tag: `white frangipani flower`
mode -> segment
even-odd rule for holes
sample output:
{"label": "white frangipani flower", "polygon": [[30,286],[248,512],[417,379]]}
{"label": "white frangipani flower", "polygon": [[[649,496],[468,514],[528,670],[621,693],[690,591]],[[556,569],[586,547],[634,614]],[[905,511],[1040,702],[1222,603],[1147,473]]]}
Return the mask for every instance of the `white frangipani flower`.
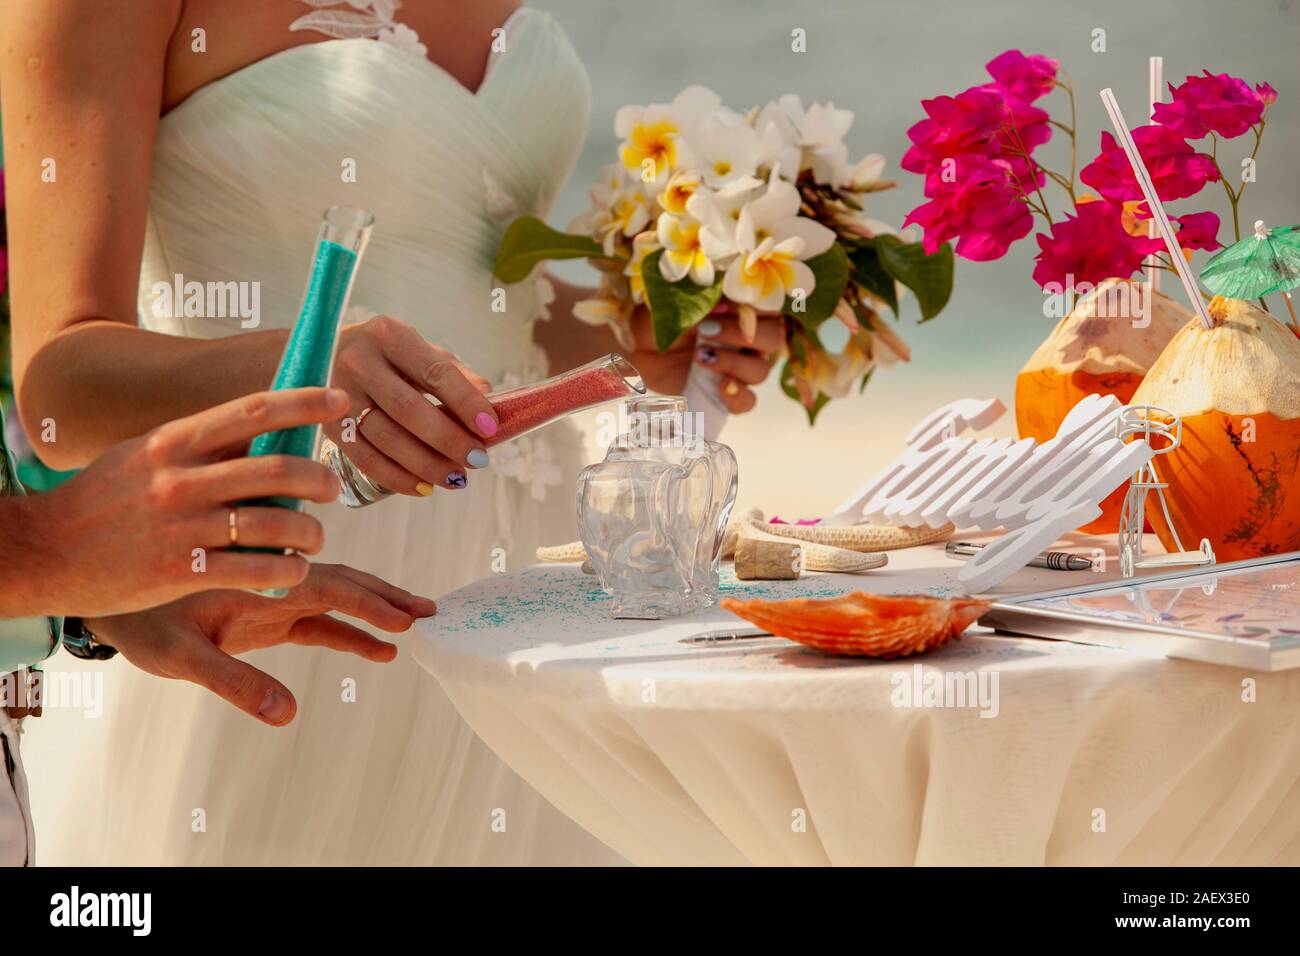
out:
{"label": "white frangipani flower", "polygon": [[634,237],[632,252],[624,271],[633,302],[642,303],[645,299],[645,287],[642,269],[644,261],[647,256],[661,248],[656,231],[647,230]]}
{"label": "white frangipani flower", "polygon": [[741,210],[753,196],[755,187],[745,187],[737,188],[733,186],[723,190],[715,191],[704,188],[697,190],[687,202],[687,212],[701,222],[701,245],[705,252],[715,263],[722,265],[739,252],[739,248],[736,244],[736,230]]}
{"label": "white frangipani flower", "polygon": [[590,222],[590,227],[593,237],[602,244],[602,248],[607,255],[613,255],[618,247],[620,239],[629,239],[639,233],[650,221],[649,203],[644,193],[636,189],[623,189],[616,193],[607,208],[596,210]]}
{"label": "white frangipani flower", "polygon": [[847,146],[842,142],[853,122],[853,112],[836,108],[831,104],[815,103],[805,111],[801,98],[788,94],[767,105],[759,112],[755,125],[760,135],[767,164],[778,164],[782,175],[794,180],[802,170],[811,169],[816,182],[839,187],[847,180]]}
{"label": "white frangipani flower", "polygon": [[615,195],[627,186],[627,179],[620,163],[611,163],[603,166],[595,182],[589,192],[593,204],[597,206],[606,206],[610,205]]}
{"label": "white frangipani flower", "polygon": [[702,249],[699,221],[689,217],[677,217],[664,212],[659,216],[657,227],[657,238],[665,250],[659,261],[660,272],[667,281],[676,282],[688,275],[697,286],[709,286],[713,284],[715,275],[715,265]]}
{"label": "white frangipani flower", "polygon": [[619,152],[619,159],[624,169],[642,184],[662,186],[676,169],[685,164],[685,147],[682,127],[668,106],[652,105],[647,107],[626,106],[619,109],[615,118],[615,133],[623,139]]}
{"label": "white frangipani flower", "polygon": [[664,190],[657,197],[658,204],[665,211],[675,215],[686,215],[689,200],[701,186],[703,176],[696,170],[683,170],[673,174]]}
{"label": "white frangipani flower", "polygon": [[778,243],[769,236],[754,250],[740,255],[729,266],[724,276],[723,293],[732,301],[751,305],[757,310],[775,312],[781,309],[786,298],[797,289],[811,291],[815,284],[815,278],[810,268],[802,261],[804,246],[803,240],[793,237]]}
{"label": "white frangipani flower", "polygon": [[689,166],[691,161],[685,135],[705,113],[721,110],[721,100],[715,93],[702,86],[686,87],[669,105],[623,106],[615,113],[615,132],[623,141],[620,147],[619,156],[624,169],[656,193],[675,170]]}
{"label": "white frangipani flower", "polygon": [[741,208],[736,227],[736,244],[741,251],[755,250],[767,237],[779,243],[794,237],[801,239],[804,244],[802,259],[811,258],[826,252],[835,241],[835,232],[810,218],[799,216],[801,202],[797,188],[782,179],[774,179],[761,196]]}
{"label": "white frangipani flower", "polygon": [[740,254],[727,268],[723,288],[724,294],[733,301],[748,304],[761,311],[779,311],[787,296],[801,290],[806,297],[815,287],[815,275],[803,261],[827,251],[836,239],[833,231],[809,218],[798,216],[800,201],[798,191],[790,183],[774,178],[763,195],[742,207],[735,230],[735,244]]}
{"label": "white frangipani flower", "polygon": [[845,177],[844,184],[848,189],[857,192],[869,191],[879,183],[886,164],[885,158],[879,154],[869,154],[861,159]]}
{"label": "white frangipani flower", "polygon": [[722,113],[712,113],[703,117],[695,124],[690,139],[694,159],[708,185],[716,190],[731,187],[744,188],[760,185],[761,181],[753,178],[762,157],[762,145],[758,135],[743,119]]}
{"label": "white frangipani flower", "polygon": [[707,114],[715,114],[724,111],[721,99],[715,92],[701,85],[693,85],[685,88],[675,97],[669,108],[682,130],[690,132],[697,121]]}

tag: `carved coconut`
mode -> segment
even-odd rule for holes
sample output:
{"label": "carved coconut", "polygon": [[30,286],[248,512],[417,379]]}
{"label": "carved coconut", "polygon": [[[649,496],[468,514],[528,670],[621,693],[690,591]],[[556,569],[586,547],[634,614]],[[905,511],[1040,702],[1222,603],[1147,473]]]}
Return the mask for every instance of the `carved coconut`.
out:
{"label": "carved coconut", "polygon": [[[1080,400],[1090,394],[1114,395],[1127,404],[1157,357],[1192,314],[1165,294],[1154,293],[1148,317],[1142,316],[1146,285],[1134,280],[1107,279],[1081,298],[1025,363],[1016,380],[1015,407],[1019,436],[1043,442],[1055,436],[1064,417]],[[1122,486],[1102,501],[1102,516],[1079,529],[1091,533],[1116,533],[1125,490]]]}
{"label": "carved coconut", "polygon": [[[1220,561],[1236,560],[1300,549],[1300,353],[1300,339],[1273,317],[1249,302],[1215,297],[1209,304],[1214,327],[1207,330],[1197,318],[1184,325],[1163,351],[1132,398],[1132,403],[1159,406],[1182,419],[1182,446],[1155,460],[1161,479],[1169,484],[1166,494],[1171,516],[1186,548],[1195,548],[1202,537],[1209,538]],[[1174,549],[1173,539],[1157,504],[1150,498],[1146,509],[1151,525],[1167,549]]]}

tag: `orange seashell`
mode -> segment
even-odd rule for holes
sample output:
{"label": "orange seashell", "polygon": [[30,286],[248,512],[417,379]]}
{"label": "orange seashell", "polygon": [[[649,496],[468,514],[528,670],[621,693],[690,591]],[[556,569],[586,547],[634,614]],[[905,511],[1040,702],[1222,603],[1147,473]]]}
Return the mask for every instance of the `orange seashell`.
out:
{"label": "orange seashell", "polygon": [[898,596],[853,592],[837,598],[821,599],[798,598],[779,601],[723,599],[720,606],[744,619],[777,635],[828,653],[889,659],[923,652],[957,637],[990,606],[991,600],[978,598],[944,599],[921,595]]}

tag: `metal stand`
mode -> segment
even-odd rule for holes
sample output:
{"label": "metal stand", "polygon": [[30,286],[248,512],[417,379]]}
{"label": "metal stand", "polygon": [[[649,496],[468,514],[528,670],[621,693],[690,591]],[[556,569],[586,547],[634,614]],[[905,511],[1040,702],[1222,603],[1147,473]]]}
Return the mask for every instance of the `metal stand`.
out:
{"label": "metal stand", "polygon": [[[1153,448],[1154,456],[1132,479],[1123,502],[1118,535],[1118,549],[1121,573],[1124,578],[1132,578],[1138,569],[1167,567],[1183,565],[1207,565],[1215,563],[1215,555],[1208,539],[1202,537],[1198,551],[1185,551],[1163,493],[1168,485],[1160,480],[1154,459],[1172,451],[1181,445],[1181,420],[1160,408],[1148,405],[1125,407],[1116,422],[1116,436],[1122,440],[1139,436]],[[1167,525],[1177,550],[1161,555],[1143,556],[1143,541],[1146,497],[1151,490],[1156,493]]]}

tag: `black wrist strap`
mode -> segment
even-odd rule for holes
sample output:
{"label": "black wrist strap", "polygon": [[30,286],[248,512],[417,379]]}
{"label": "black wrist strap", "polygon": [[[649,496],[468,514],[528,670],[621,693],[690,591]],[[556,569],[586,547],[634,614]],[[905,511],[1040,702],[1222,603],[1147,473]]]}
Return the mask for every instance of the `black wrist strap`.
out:
{"label": "black wrist strap", "polygon": [[98,640],[84,625],[83,619],[79,617],[65,617],[63,628],[63,644],[69,653],[82,659],[99,660],[109,660],[118,653],[117,649]]}

